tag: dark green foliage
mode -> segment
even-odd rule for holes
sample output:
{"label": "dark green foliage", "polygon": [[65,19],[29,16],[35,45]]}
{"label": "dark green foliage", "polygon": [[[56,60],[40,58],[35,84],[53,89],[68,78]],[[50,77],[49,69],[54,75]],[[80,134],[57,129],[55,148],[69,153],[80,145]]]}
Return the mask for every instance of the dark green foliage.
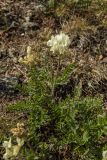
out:
{"label": "dark green foliage", "polygon": [[70,65],[66,67],[66,68],[62,74],[63,75],[58,76],[58,78],[57,78],[55,83],[58,84],[63,84],[67,83],[67,80],[68,82],[74,69],[75,68],[73,64],[70,64]]}
{"label": "dark green foliage", "polygon": [[[94,160],[95,159],[101,159],[101,156],[103,144],[102,145],[100,139],[104,133],[104,127],[107,123],[105,116],[100,117],[103,113],[102,108],[102,100],[96,98],[92,98],[88,97],[84,99],[72,98],[74,99],[72,99],[68,97],[57,105],[54,104],[46,108],[44,106],[36,105],[36,101],[34,107],[30,113],[28,127],[29,125],[29,132],[28,139],[27,139],[35,151],[37,152],[36,155],[38,155],[39,159],[54,159],[55,155],[57,160],[59,156],[62,160],[65,157],[72,157],[72,159],[91,159],[92,156]],[[66,153],[64,153],[65,148],[67,148]],[[60,151],[61,149],[62,153],[60,154],[59,150]],[[48,158],[51,157],[53,158]]]}
{"label": "dark green foliage", "polygon": [[105,135],[106,131],[104,126],[107,125],[107,121],[106,117],[103,112],[103,101],[102,97],[98,98],[86,97],[87,98],[80,97],[80,94],[77,94],[72,98],[66,94],[66,98],[56,102],[52,94],[51,87],[52,86],[55,88],[56,85],[65,83],[69,78],[71,72],[72,76],[72,64],[65,69],[65,71],[58,77],[56,77],[56,81],[54,81],[54,85],[52,85],[53,82],[52,77],[50,73],[49,68],[45,67],[40,68],[36,67],[32,67],[29,73],[30,79],[28,84],[24,87],[29,96],[29,100],[19,102],[15,105],[10,107],[11,108],[16,109],[20,111],[23,110],[28,111],[28,130],[27,141],[28,147],[25,146],[25,150],[23,154],[27,156],[27,159],[34,159],[35,157],[40,160],[62,160],[66,159],[79,160],[102,160],[102,150],[105,145],[101,140]]}
{"label": "dark green foliage", "polygon": [[73,9],[77,9],[77,11],[80,10],[84,10],[85,9],[86,10],[91,6],[94,4],[94,6],[95,4],[97,8],[99,5],[100,9],[102,9],[106,10],[107,6],[107,2],[102,0],[94,0],[96,1],[92,0],[48,0],[47,3],[43,3],[48,5],[46,5],[49,11],[49,9],[54,9],[59,6],[63,4],[66,6],[66,5],[71,8]]}
{"label": "dark green foliage", "polygon": [[61,4],[71,5],[71,7],[74,7],[79,9],[79,8],[83,9],[81,8],[87,8],[91,5],[92,1],[93,0],[58,0],[60,1],[54,0],[49,0],[48,3],[49,7],[51,8],[55,8],[57,6]]}

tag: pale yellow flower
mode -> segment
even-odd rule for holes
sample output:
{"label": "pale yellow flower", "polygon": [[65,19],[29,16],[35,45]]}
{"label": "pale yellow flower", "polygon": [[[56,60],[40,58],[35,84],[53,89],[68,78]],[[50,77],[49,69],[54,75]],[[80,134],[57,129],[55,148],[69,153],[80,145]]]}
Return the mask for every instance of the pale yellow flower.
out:
{"label": "pale yellow flower", "polygon": [[32,49],[29,45],[27,48],[27,54],[31,54],[32,53]]}
{"label": "pale yellow flower", "polygon": [[33,61],[34,63],[34,54],[32,54],[32,49],[29,45],[27,48],[27,55],[22,58],[21,56],[19,59],[19,63],[22,63],[27,65],[32,63]]}
{"label": "pale yellow flower", "polygon": [[107,150],[103,151],[102,155],[103,157],[103,159],[101,160],[107,160]]}
{"label": "pale yellow flower", "polygon": [[9,159],[17,156],[21,148],[24,144],[24,138],[23,140],[22,136],[25,130],[24,129],[24,123],[17,123],[17,127],[16,128],[12,128],[11,131],[13,134],[14,135],[16,136],[16,140],[17,144],[15,145],[12,144],[12,141],[10,137],[9,141],[5,141],[3,142],[3,146],[5,149],[5,154],[3,155],[3,159],[6,160],[8,160]]}
{"label": "pale yellow flower", "polygon": [[4,160],[8,160],[8,159],[13,157],[13,149],[12,148],[8,149],[10,148],[6,148],[6,152],[3,156],[3,158]]}
{"label": "pale yellow flower", "polygon": [[23,58],[21,57],[19,60],[20,63],[29,64],[31,64],[34,60],[34,55],[30,54],[29,54]]}
{"label": "pale yellow flower", "polygon": [[9,141],[4,141],[3,143],[3,147],[6,148],[11,148],[12,144],[11,142],[11,138],[10,137]]}
{"label": "pale yellow flower", "polygon": [[21,148],[24,144],[24,139],[22,138],[17,137],[16,139],[17,145],[13,145],[11,141],[11,137],[9,141],[4,141],[3,146],[5,149],[5,154],[3,155],[3,159],[6,160],[8,160],[9,159],[17,156]]}
{"label": "pale yellow flower", "polygon": [[19,147],[22,147],[24,144],[24,139],[22,138],[17,137],[16,140]]}
{"label": "pale yellow flower", "polygon": [[16,137],[18,138],[16,138],[17,144],[18,145],[14,145],[13,148],[13,156],[15,156],[15,158],[18,154],[21,148],[24,144],[24,139]]}
{"label": "pale yellow flower", "polygon": [[6,151],[4,155],[3,154],[3,159],[7,160],[12,157],[13,153],[12,144],[11,139],[10,137],[9,141],[4,141],[3,143],[3,147],[4,147]]}
{"label": "pale yellow flower", "polygon": [[13,155],[12,156],[16,157],[17,156],[19,152],[21,147],[17,146],[19,145],[14,145],[13,148]]}

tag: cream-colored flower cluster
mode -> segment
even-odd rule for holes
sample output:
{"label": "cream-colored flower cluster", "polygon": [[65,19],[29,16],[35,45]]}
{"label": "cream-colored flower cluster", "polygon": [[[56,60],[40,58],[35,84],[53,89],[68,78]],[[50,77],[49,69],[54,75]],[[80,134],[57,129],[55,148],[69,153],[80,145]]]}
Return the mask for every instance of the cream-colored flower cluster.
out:
{"label": "cream-colored flower cluster", "polygon": [[104,158],[101,160],[107,160],[107,150],[103,151],[102,157]]}
{"label": "cream-colored flower cluster", "polygon": [[24,139],[17,137],[16,139],[17,145],[13,145],[12,142],[11,138],[10,137],[9,141],[4,141],[3,146],[4,147],[6,151],[4,155],[3,154],[3,159],[5,160],[9,160],[7,159],[15,157],[17,156],[19,152],[21,147],[22,147],[24,143]]}
{"label": "cream-colored flower cluster", "polygon": [[22,58],[23,57],[20,57],[19,62],[27,65],[27,64],[31,64],[34,60],[34,54],[32,54],[32,50],[30,46],[28,46],[27,49],[27,55]]}
{"label": "cream-colored flower cluster", "polygon": [[52,53],[58,52],[59,54],[63,54],[67,48],[70,44],[70,41],[69,36],[61,32],[61,33],[55,36],[50,37],[52,38],[47,42],[47,44],[50,48],[50,51],[54,52]]}
{"label": "cream-colored flower cluster", "polygon": [[3,142],[3,146],[5,149],[5,154],[3,155],[3,159],[6,160],[8,160],[14,157],[15,158],[18,154],[21,148],[24,144],[24,140],[22,136],[23,136],[24,130],[23,126],[25,125],[22,123],[17,123],[17,128],[15,128],[11,129],[11,133],[12,132],[15,137],[16,135],[16,140],[17,144],[16,145],[12,144],[12,138],[10,137],[9,141],[5,141]]}

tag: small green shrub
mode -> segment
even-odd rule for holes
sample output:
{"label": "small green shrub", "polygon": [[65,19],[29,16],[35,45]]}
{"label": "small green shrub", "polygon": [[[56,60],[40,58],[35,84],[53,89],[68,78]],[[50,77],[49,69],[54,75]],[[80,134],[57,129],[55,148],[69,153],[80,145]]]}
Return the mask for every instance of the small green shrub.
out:
{"label": "small green shrub", "polygon": [[[102,150],[105,144],[101,143],[101,139],[105,134],[104,128],[107,123],[105,115],[103,115],[103,102],[102,98],[91,98],[93,97],[80,98],[77,96],[71,98],[67,94],[65,100],[60,101],[56,102],[52,96],[51,91],[51,87],[47,84],[50,83],[51,85],[52,81],[51,77],[44,66],[44,68],[37,68],[39,67],[30,69],[30,79],[29,83],[26,87],[26,91],[30,94],[30,99],[25,101],[21,101],[14,105],[10,106],[11,109],[16,109],[20,111],[24,110],[28,112],[28,131],[27,140],[31,147],[30,150],[27,147],[27,153],[25,152],[23,153],[29,156],[28,153],[29,151],[29,155],[32,147],[32,151],[31,158],[33,154],[37,158],[41,160],[50,159],[62,159],[67,158],[65,159],[80,160],[100,160],[102,156]],[[68,73],[69,78],[69,74],[68,69],[65,69],[64,74],[63,74],[57,78],[55,86],[60,83],[62,84],[64,79],[64,84]],[[71,69],[71,66],[67,67]],[[35,150],[35,154],[33,153]]]}

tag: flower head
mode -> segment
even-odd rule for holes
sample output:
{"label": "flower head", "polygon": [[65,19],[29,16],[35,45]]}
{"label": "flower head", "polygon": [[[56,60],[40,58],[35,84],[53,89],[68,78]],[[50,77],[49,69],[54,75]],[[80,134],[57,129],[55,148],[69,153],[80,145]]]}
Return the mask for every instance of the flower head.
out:
{"label": "flower head", "polygon": [[56,52],[60,52],[58,53],[63,54],[67,48],[70,44],[70,40],[68,36],[68,35],[65,34],[61,32],[61,33],[55,36],[52,36],[51,38],[47,43],[48,46],[52,48],[49,50],[55,53]]}
{"label": "flower head", "polygon": [[20,150],[20,147],[18,145],[14,145],[13,148],[13,153],[12,157],[16,157],[18,154]]}
{"label": "flower head", "polygon": [[12,128],[11,131],[12,132],[15,137],[16,135],[16,140],[17,144],[15,145],[12,144],[12,140],[10,137],[9,141],[4,141],[3,144],[4,149],[5,147],[5,152],[3,156],[3,159],[8,160],[9,159],[17,156],[21,148],[24,144],[24,140],[22,136],[24,132],[25,131],[23,127],[24,127],[24,123],[17,123],[17,128]]}
{"label": "flower head", "polygon": [[16,139],[17,145],[13,145],[11,141],[11,137],[9,141],[4,141],[3,146],[5,149],[5,154],[3,155],[3,159],[8,160],[9,159],[17,156],[21,148],[24,144],[24,139],[22,138],[17,137]]}
{"label": "flower head", "polygon": [[8,148],[7,147],[6,152],[3,156],[3,159],[6,160],[7,160],[13,156],[13,151],[11,147],[10,149]]}
{"label": "flower head", "polygon": [[34,55],[30,54],[32,55],[29,54],[23,58],[21,57],[19,60],[20,63],[23,63],[27,65],[27,64],[31,64],[34,60]]}
{"label": "flower head", "polygon": [[17,137],[16,140],[19,147],[22,147],[24,144],[24,139],[22,138]]}
{"label": "flower head", "polygon": [[17,123],[17,127],[15,128],[13,128],[10,130],[11,132],[14,136],[18,136],[19,137],[23,135],[25,131],[24,126],[24,124],[22,123]]}
{"label": "flower head", "polygon": [[29,56],[32,52],[32,50],[31,46],[28,46],[27,49],[27,53]]}
{"label": "flower head", "polygon": [[11,138],[10,137],[9,141],[4,141],[3,143],[3,147],[6,148],[11,148],[12,144],[11,142]]}
{"label": "flower head", "polygon": [[13,153],[12,144],[11,139],[10,137],[9,141],[4,141],[3,143],[3,147],[4,147],[6,151],[4,155],[3,154],[3,159],[7,160],[8,159],[12,157]]}
{"label": "flower head", "polygon": [[33,61],[34,63],[34,54],[32,54],[32,49],[29,45],[27,48],[27,55],[22,58],[22,57],[19,58],[19,62],[22,63],[26,64],[27,65],[32,63]]}
{"label": "flower head", "polygon": [[103,150],[102,157],[103,155],[103,160],[107,160],[107,150],[105,150],[104,152]]}

